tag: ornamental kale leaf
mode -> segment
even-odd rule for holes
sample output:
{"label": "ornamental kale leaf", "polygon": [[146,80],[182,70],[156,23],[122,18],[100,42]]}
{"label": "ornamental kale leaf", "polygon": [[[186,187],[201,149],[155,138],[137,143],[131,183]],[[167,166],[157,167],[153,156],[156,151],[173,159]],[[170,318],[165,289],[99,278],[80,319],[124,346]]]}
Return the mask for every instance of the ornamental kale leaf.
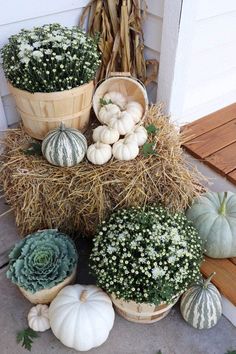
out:
{"label": "ornamental kale leaf", "polygon": [[69,237],[64,234],[52,229],[35,232],[15,245],[15,246],[9,255],[9,267],[7,272],[7,276],[12,282],[25,289],[33,293],[46,288],[48,289],[56,285],[61,282],[66,278],[71,275],[76,265],[78,256],[74,243]]}

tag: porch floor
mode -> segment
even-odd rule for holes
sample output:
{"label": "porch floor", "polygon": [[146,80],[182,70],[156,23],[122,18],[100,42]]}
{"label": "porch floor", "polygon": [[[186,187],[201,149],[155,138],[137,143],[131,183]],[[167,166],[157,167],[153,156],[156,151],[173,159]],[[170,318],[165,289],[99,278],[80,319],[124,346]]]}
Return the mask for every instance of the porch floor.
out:
{"label": "porch floor", "polygon": [[[154,324],[148,325],[143,325],[131,323],[116,315],[114,326],[107,341],[100,347],[86,353],[91,354],[157,354],[160,349],[163,354],[225,354],[229,350],[236,350],[236,328],[223,316],[215,327],[209,330],[196,330],[189,325],[183,320],[179,311],[179,305],[177,304],[166,318]],[[1,340],[1,354],[22,354],[27,352],[21,346],[16,344],[16,332],[27,326],[26,316],[32,305],[21,295],[17,288],[6,279],[5,274],[5,268],[0,273],[0,292],[1,314],[0,318]],[[35,339],[32,348],[32,354],[66,354],[79,353],[65,347],[55,338],[50,330],[41,334],[39,338]],[[92,283],[93,279],[88,275],[88,258],[90,247],[85,239],[79,242],[79,255],[78,278],[78,283]]]}
{"label": "porch floor", "polygon": [[[231,184],[230,190],[235,192],[236,186],[236,104],[233,104],[187,125],[183,128],[184,138],[184,142],[183,146],[186,152],[195,158],[204,165],[207,166],[218,174],[217,180],[222,179],[220,191],[227,191]],[[211,272],[216,271],[216,274],[212,281],[218,288],[223,295],[236,307],[236,258],[226,259],[212,259],[207,256],[202,265],[201,270],[205,277],[209,276]],[[222,177],[226,179],[224,183]],[[202,169],[197,166],[200,170]]]}

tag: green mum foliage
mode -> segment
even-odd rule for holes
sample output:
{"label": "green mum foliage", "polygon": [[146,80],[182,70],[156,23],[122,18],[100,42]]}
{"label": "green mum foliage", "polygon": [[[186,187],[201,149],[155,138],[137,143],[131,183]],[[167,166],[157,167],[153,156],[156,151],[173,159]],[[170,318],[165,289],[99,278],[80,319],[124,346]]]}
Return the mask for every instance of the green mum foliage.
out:
{"label": "green mum foliage", "polygon": [[48,289],[60,283],[72,273],[77,263],[78,255],[73,241],[68,236],[53,229],[49,229],[36,232],[28,236],[20,242],[16,244],[14,248],[9,255],[9,267],[7,273],[7,277],[14,283],[28,291],[33,293],[46,288]]}

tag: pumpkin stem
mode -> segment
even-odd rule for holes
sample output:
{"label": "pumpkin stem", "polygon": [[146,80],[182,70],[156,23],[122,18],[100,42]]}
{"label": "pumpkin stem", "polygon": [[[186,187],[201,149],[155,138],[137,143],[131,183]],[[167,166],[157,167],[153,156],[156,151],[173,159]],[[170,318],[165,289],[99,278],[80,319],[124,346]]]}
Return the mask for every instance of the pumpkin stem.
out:
{"label": "pumpkin stem", "polygon": [[224,192],[224,196],[221,204],[219,209],[219,213],[222,215],[225,215],[226,209],[226,204],[227,192]]}
{"label": "pumpkin stem", "polygon": [[80,295],[80,298],[79,298],[82,303],[86,302],[87,298],[87,295],[88,291],[87,290],[83,290]]}
{"label": "pumpkin stem", "polygon": [[205,280],[203,287],[206,288],[207,288],[209,284],[211,281],[211,280],[216,273],[217,272],[212,272],[209,277]]}
{"label": "pumpkin stem", "polygon": [[59,129],[62,131],[65,131],[66,128],[64,123],[62,122],[61,121]]}

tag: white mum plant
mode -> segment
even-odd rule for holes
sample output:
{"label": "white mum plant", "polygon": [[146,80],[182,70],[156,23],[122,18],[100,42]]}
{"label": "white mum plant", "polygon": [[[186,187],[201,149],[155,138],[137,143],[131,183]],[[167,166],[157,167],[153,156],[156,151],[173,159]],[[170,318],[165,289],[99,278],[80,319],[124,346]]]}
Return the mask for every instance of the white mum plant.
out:
{"label": "white mum plant", "polygon": [[173,298],[184,292],[200,275],[199,266],[202,259],[202,247],[201,240],[196,230],[183,214],[171,214],[164,208],[160,206],[151,206],[144,209],[138,208],[122,209],[112,214],[108,221],[103,221],[95,238],[90,261],[91,268],[97,279],[97,284],[111,294],[128,301],[132,300],[140,303],[158,304],[171,302]]}
{"label": "white mum plant", "polygon": [[1,50],[4,71],[7,78],[13,86],[31,92],[51,92],[67,90],[85,84],[94,78],[98,67],[100,63],[100,56],[97,47],[98,37],[94,38],[89,37],[84,31],[75,26],[71,28],[65,27],[55,23],[33,28],[30,30],[23,29],[17,34],[10,37],[8,42]]}

